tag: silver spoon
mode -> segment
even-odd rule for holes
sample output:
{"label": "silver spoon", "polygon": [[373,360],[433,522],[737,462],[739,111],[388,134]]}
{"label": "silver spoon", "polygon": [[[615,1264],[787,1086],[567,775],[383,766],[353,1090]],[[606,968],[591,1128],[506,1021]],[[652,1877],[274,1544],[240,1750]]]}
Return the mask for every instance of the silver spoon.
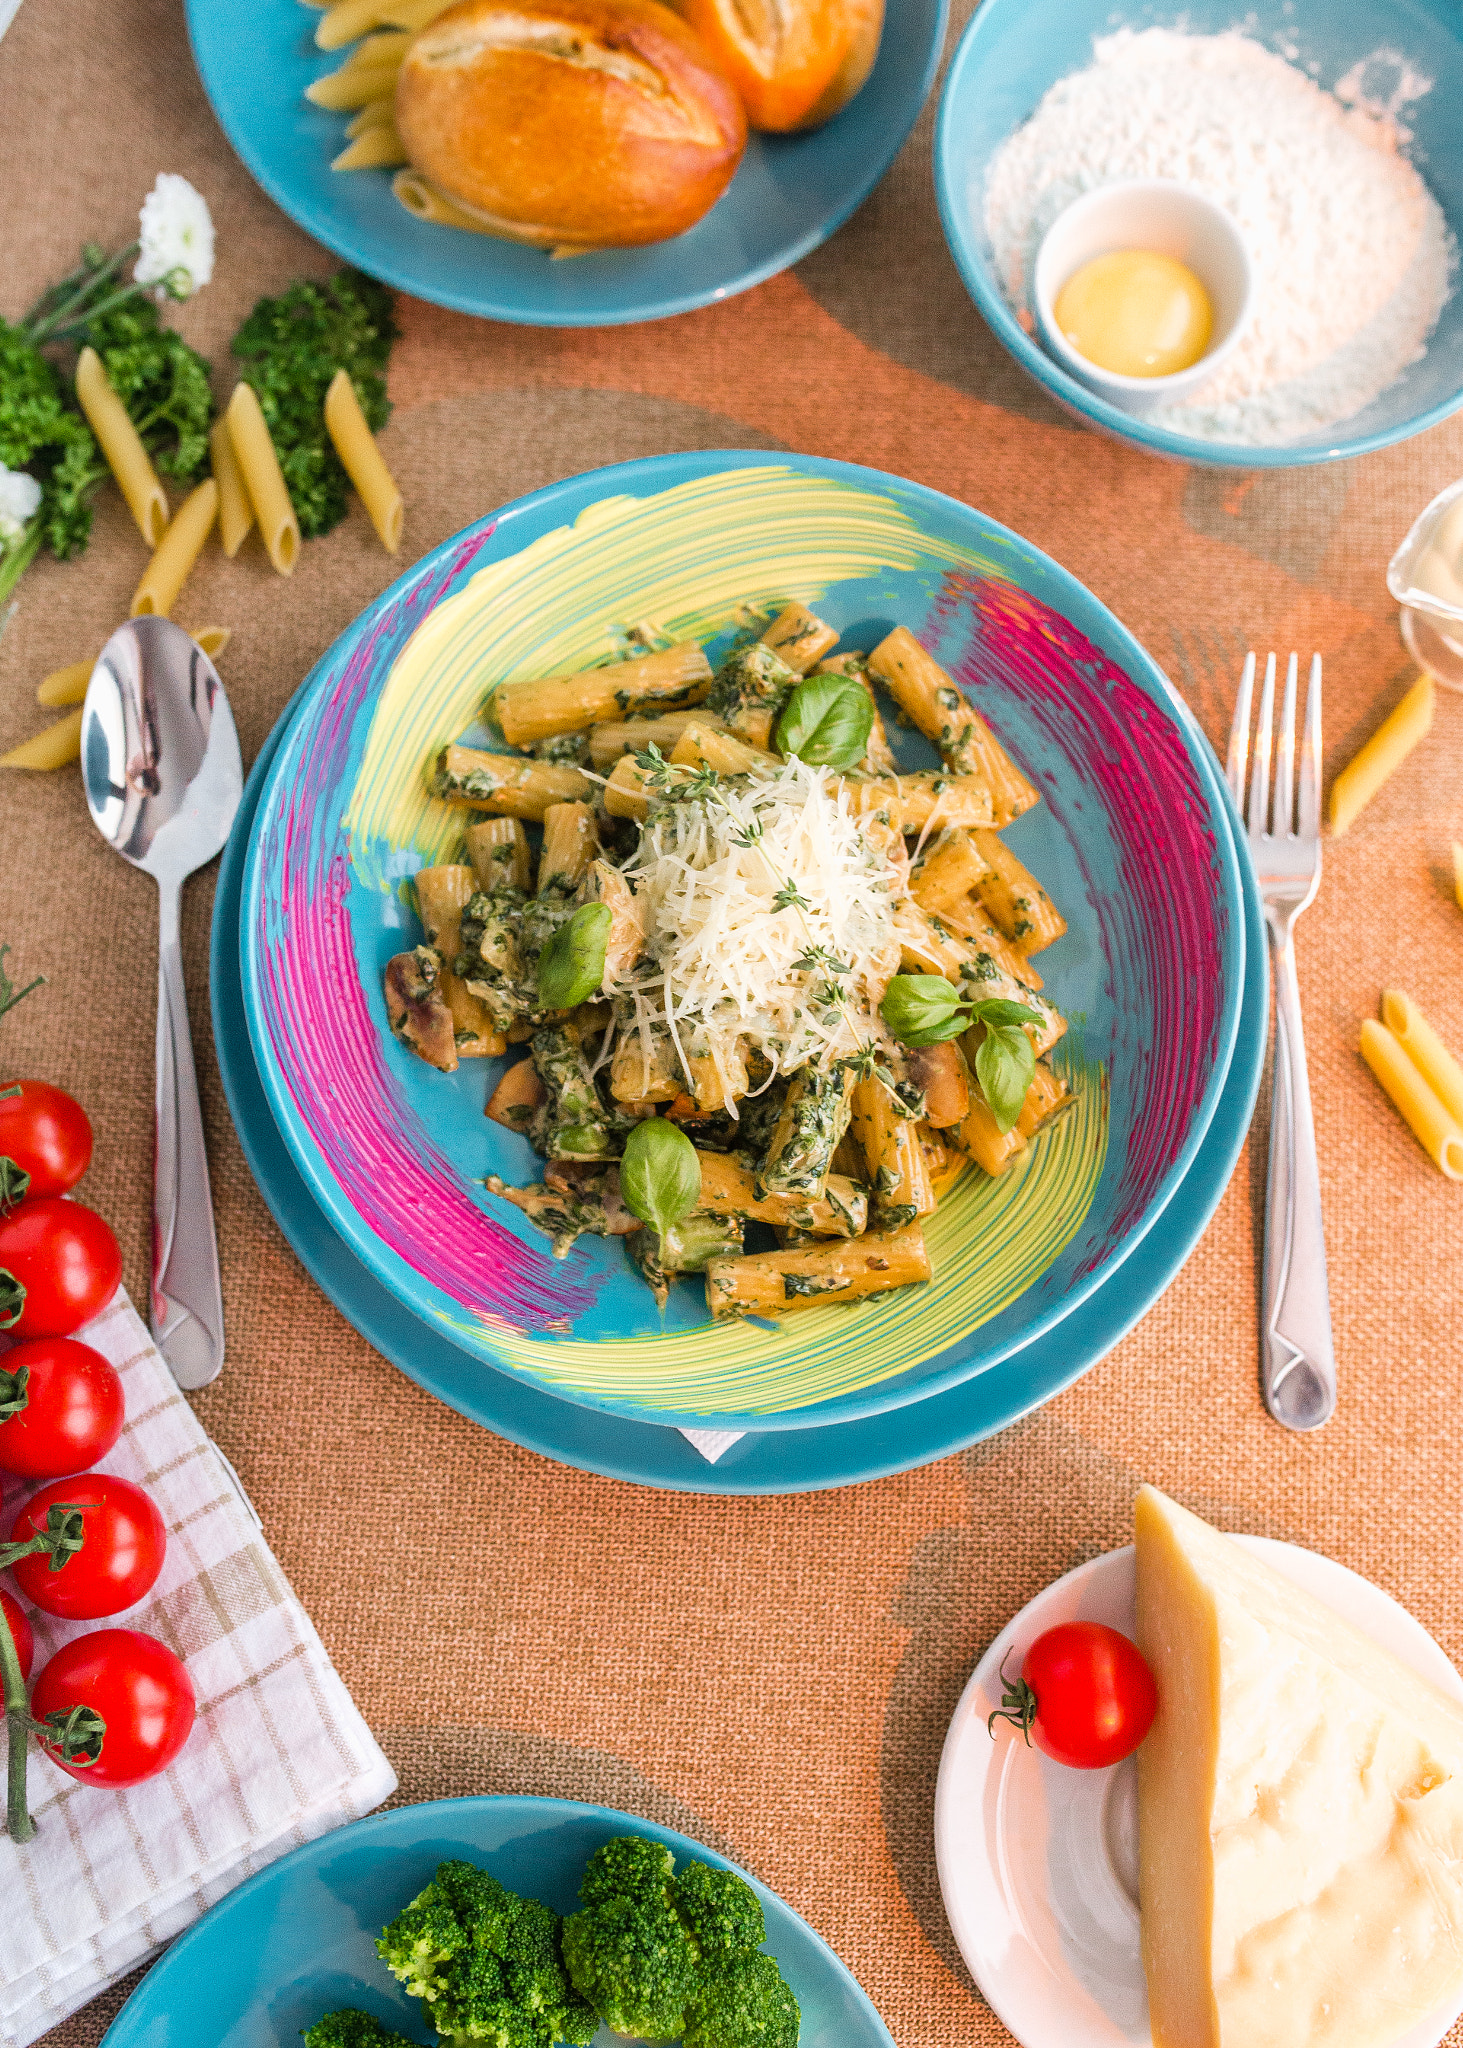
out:
{"label": "silver spoon", "polygon": [[184,880],[221,850],[241,801],[242,769],[236,730],[222,685],[209,659],[183,629],[163,617],[145,616],[130,620],[110,637],[93,671],[84,705],[81,742],[83,779],[90,816],[103,836],[124,858],[156,879],[160,898],[159,999],[156,1050],[154,1233],[150,1320],[153,1336],[180,1386],[191,1390],[214,1380],[224,1361],[224,1334],[218,1254],[179,940],[180,896]]}

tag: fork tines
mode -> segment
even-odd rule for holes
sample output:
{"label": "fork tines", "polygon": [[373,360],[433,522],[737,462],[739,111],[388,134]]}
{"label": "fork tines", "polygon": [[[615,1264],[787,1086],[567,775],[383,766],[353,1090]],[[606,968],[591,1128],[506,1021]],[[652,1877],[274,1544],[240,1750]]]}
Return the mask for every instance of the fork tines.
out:
{"label": "fork tines", "polygon": [[1271,801],[1272,732],[1277,662],[1274,652],[1267,656],[1255,734],[1253,766],[1250,762],[1250,732],[1256,657],[1251,651],[1245,660],[1230,734],[1226,767],[1227,781],[1238,805],[1243,803],[1247,769],[1250,783],[1245,822],[1251,839],[1266,836],[1318,839],[1320,824],[1321,750],[1321,657],[1313,655],[1310,668],[1298,780],[1296,774],[1296,722],[1298,655],[1289,656],[1278,732],[1275,736],[1275,780]]}

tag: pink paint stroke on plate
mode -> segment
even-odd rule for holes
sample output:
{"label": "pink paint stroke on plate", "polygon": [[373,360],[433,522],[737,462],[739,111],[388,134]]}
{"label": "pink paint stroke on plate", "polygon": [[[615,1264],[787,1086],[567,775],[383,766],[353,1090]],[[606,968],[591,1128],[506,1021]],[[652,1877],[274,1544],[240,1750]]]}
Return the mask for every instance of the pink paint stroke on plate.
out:
{"label": "pink paint stroke on plate", "polygon": [[[965,612],[977,629],[955,673],[998,727],[1000,695],[1018,702],[1052,751],[1066,761],[1064,774],[1040,773],[1045,798],[1073,848],[1094,906],[1110,999],[1119,1018],[1152,1017],[1152,1037],[1118,1040],[1113,1055],[1133,1062],[1139,1077],[1118,1198],[1101,1240],[1089,1247],[1075,1278],[1093,1271],[1132,1230],[1188,1140],[1218,1058],[1223,997],[1223,904],[1219,894],[1217,842],[1207,818],[1211,802],[1175,721],[1064,616],[1007,580],[949,573],[933,614],[942,629]],[[1075,816],[1083,788],[1099,793],[1116,837],[1117,875],[1097,877],[1089,857],[1085,822]],[[1147,985],[1141,1002],[1118,983],[1136,973]],[[1209,879],[1209,888],[1176,886],[1176,878]]]}
{"label": "pink paint stroke on plate", "polygon": [[297,781],[266,830],[274,845],[266,869],[279,875],[277,904],[262,906],[258,948],[261,1003],[279,1070],[328,1170],[372,1231],[414,1271],[485,1325],[513,1330],[564,1326],[591,1304],[594,1294],[499,1225],[475,1201],[470,1187],[432,1142],[401,1094],[383,1052],[382,1026],[361,983],[351,926],[349,853],[339,821],[345,808],[351,739],[366,700],[408,638],[492,536],[491,527],[461,544],[435,581],[425,579],[387,609],[353,653],[317,715],[311,752],[298,763]]}

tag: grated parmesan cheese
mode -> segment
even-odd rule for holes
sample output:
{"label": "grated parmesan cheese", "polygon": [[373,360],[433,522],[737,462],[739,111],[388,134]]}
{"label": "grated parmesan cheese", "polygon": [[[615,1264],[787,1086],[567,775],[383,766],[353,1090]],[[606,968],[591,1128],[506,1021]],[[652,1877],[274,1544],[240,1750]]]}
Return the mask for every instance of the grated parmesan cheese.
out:
{"label": "grated parmesan cheese", "polygon": [[[866,838],[838,775],[793,758],[763,777],[722,777],[704,796],[655,802],[628,875],[644,908],[645,951],[633,975],[607,991],[627,999],[648,1054],[651,1019],[666,1017],[680,1054],[712,1059],[731,1103],[731,1080],[749,1049],[761,1054],[776,1075],[853,1050],[875,1033],[874,1013],[900,957],[892,920],[896,899],[907,890],[907,862]],[[802,901],[778,906],[790,883]]]}

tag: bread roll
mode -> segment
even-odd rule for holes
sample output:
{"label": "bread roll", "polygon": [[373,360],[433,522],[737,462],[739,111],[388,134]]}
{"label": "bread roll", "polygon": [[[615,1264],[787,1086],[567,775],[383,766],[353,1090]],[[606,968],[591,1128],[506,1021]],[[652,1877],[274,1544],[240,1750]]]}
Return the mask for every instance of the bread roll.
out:
{"label": "bread roll", "polygon": [[650,244],[685,231],[709,209],[731,181],[746,143],[746,119],[736,94],[692,29],[658,0],[458,0],[415,37],[402,64],[396,99],[397,128],[414,170],[490,232],[560,250]]}
{"label": "bread roll", "polygon": [[815,127],[835,114],[863,85],[876,58],[883,22],[883,0],[675,0],[678,11],[700,34],[743,98],[751,127],[776,133]]}

